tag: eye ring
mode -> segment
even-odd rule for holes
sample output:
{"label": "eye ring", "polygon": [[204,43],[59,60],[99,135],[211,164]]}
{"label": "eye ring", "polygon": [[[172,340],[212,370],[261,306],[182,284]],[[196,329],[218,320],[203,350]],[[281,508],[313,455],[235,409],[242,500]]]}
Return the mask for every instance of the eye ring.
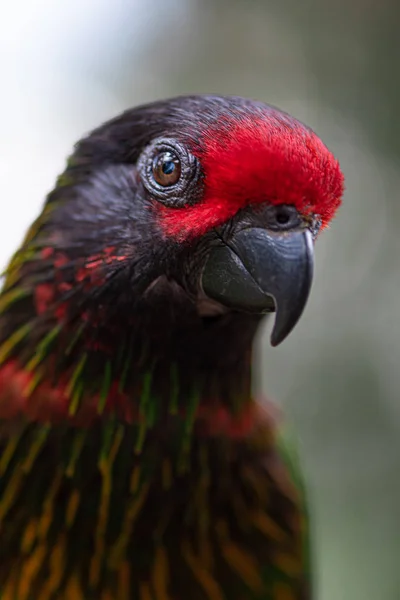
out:
{"label": "eye ring", "polygon": [[202,175],[199,162],[196,157],[192,155],[184,145],[172,138],[157,138],[144,149],[137,163],[137,168],[142,180],[143,185],[153,198],[167,206],[180,207],[195,204],[202,195]]}

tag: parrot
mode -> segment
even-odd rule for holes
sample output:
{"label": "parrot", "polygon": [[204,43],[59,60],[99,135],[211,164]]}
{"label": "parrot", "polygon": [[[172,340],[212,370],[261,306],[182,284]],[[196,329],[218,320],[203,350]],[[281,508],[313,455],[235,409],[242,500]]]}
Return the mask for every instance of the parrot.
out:
{"label": "parrot", "polygon": [[190,95],[147,103],[126,111],[89,132],[76,144],[39,215],[5,269],[0,297],[0,600],[309,600],[314,597],[309,509],[305,479],[296,447],[278,405],[252,392],[254,341],[265,316],[274,313],[270,344],[275,347],[290,334],[303,313],[312,285],[315,240],[331,221],[343,200],[344,178],[338,161],[313,130],[282,110],[261,102],[236,96]]}

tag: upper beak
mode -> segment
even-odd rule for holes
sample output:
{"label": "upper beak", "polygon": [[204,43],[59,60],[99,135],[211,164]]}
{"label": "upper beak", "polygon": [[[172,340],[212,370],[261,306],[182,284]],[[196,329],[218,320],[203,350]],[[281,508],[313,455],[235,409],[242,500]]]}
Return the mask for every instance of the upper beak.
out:
{"label": "upper beak", "polygon": [[271,336],[271,344],[275,346],[282,342],[292,330],[298,321],[305,307],[311,287],[313,272],[313,240],[310,230],[299,230],[276,233],[272,231],[256,227],[251,227],[237,231],[229,241],[213,248],[208,257],[202,276],[202,287],[207,296],[225,305],[236,309],[262,313],[276,310],[275,322]]}

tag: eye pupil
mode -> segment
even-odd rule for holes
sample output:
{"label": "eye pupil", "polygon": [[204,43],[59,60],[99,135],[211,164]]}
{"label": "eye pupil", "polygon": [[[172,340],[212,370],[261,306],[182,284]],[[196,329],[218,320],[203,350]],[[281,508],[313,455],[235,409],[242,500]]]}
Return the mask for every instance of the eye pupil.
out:
{"label": "eye pupil", "polygon": [[162,165],[162,170],[164,174],[168,175],[172,174],[175,169],[175,165],[173,161],[164,161]]}
{"label": "eye pupil", "polygon": [[154,159],[152,169],[154,179],[158,185],[165,187],[174,185],[179,181],[181,174],[181,163],[178,157],[173,152],[165,151],[157,155]]}

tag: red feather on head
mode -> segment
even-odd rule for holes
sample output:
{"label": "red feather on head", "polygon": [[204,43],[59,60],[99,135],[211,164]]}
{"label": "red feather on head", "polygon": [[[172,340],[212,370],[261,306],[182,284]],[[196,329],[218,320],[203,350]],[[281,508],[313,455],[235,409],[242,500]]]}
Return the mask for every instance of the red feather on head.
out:
{"label": "red feather on head", "polygon": [[246,206],[264,203],[294,205],[303,216],[313,214],[321,220],[322,228],[327,225],[340,205],[344,187],[344,179],[338,161],[313,131],[279,111],[272,111],[261,117],[244,116],[234,121],[225,118],[204,131],[203,138],[196,143],[192,153],[201,161],[204,177],[204,197],[198,205],[181,208],[161,207],[161,222],[166,234],[180,240],[196,237],[225,222]]}

